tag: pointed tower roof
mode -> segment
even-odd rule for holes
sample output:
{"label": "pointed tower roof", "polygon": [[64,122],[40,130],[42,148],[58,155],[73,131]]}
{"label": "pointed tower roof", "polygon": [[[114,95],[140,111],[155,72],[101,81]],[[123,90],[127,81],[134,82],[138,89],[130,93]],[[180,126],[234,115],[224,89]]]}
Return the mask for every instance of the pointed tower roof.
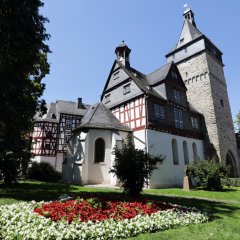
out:
{"label": "pointed tower roof", "polygon": [[81,122],[74,130],[75,131],[81,129],[87,129],[91,128],[117,130],[130,132],[132,131],[129,127],[122,124],[112,113],[102,102],[95,104],[89,108],[89,109],[86,113]]}
{"label": "pointed tower roof", "polygon": [[196,24],[194,18],[194,14],[190,8],[186,9],[188,10],[185,10],[183,15],[184,17],[184,21],[182,29],[178,42],[176,46],[172,51],[173,51],[194,40],[204,35],[197,29]]}

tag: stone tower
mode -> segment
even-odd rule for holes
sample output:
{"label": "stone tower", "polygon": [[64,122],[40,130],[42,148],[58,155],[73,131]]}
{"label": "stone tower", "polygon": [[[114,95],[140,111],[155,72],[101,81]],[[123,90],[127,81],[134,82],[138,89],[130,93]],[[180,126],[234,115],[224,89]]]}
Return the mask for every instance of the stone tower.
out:
{"label": "stone tower", "polygon": [[210,156],[216,153],[220,160],[224,161],[231,166],[231,176],[239,176],[240,170],[239,157],[237,151],[236,142],[227,91],[227,87],[223,69],[224,65],[222,61],[222,52],[203,34],[198,30],[194,18],[194,13],[189,8],[184,11],[184,22],[181,34],[175,48],[169,53],[166,56],[168,62],[173,61],[176,63],[188,90],[187,95],[190,106],[203,114],[205,124],[204,125],[205,131],[204,135],[205,145],[205,155]]}

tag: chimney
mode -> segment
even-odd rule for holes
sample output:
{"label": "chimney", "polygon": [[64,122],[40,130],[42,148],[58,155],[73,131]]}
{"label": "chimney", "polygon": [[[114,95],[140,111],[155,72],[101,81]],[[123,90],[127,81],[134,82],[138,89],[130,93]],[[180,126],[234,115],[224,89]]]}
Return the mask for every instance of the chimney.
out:
{"label": "chimney", "polygon": [[85,109],[85,108],[82,102],[82,98],[78,98],[77,101],[77,108],[80,109]]}

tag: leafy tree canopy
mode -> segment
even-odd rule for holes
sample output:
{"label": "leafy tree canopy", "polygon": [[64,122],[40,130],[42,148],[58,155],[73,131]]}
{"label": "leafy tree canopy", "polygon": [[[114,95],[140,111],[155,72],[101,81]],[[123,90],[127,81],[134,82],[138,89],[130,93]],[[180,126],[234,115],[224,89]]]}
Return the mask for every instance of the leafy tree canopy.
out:
{"label": "leafy tree canopy", "polygon": [[152,156],[148,153],[143,150],[135,148],[131,135],[128,134],[127,143],[123,145],[122,149],[115,148],[114,152],[115,156],[115,160],[110,172],[114,174],[118,179],[123,188],[125,193],[132,197],[138,197],[143,189],[144,185],[148,185],[148,181],[153,171],[153,170],[157,168],[156,163],[162,163],[165,157],[161,156]]}
{"label": "leafy tree canopy", "polygon": [[48,45],[44,42],[50,38],[45,29],[44,24],[48,20],[39,14],[39,9],[44,4],[39,0],[1,0],[0,5],[0,92],[0,176],[4,177],[6,183],[10,183],[15,181],[18,173],[26,167],[30,157],[29,150],[28,134],[31,130],[33,117],[37,110],[44,111],[45,100],[41,99],[45,86],[41,81],[49,71],[49,65],[47,61],[47,55],[50,51]]}

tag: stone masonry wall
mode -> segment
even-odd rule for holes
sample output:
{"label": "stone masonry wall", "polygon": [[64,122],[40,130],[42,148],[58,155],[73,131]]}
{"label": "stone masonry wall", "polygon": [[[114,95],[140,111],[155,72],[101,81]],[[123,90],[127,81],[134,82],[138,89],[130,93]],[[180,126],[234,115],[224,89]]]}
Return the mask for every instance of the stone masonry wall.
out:
{"label": "stone masonry wall", "polygon": [[230,107],[227,92],[226,83],[222,66],[211,56],[208,53],[204,52],[178,64],[179,70],[188,90],[187,93],[188,101],[204,115],[206,126],[206,134],[213,145],[220,159],[225,161],[228,151],[231,151],[234,156],[236,162],[238,162],[237,150]]}

